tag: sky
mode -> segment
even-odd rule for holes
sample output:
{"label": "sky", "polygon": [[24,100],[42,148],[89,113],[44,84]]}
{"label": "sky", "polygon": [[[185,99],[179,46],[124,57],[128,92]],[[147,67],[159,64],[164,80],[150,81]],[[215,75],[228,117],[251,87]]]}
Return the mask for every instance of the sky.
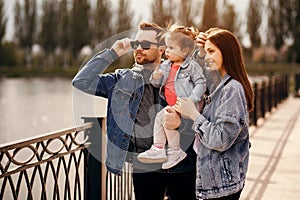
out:
{"label": "sky", "polygon": [[[131,8],[134,13],[133,24],[137,24],[141,21],[150,21],[151,19],[151,6],[152,0],[130,0],[131,4]],[[14,9],[15,3],[17,0],[4,0],[5,12],[5,14],[8,20],[6,34],[4,38],[6,40],[11,40],[13,39],[14,27],[14,13]],[[237,12],[240,12],[242,18],[244,16],[243,14],[246,10],[249,0],[227,0],[230,2],[234,5]],[[119,0],[109,0],[111,1],[114,8],[116,8],[116,6]],[[43,0],[38,0],[38,6],[41,5],[41,4]],[[202,0],[193,0],[200,3],[204,1]],[[95,0],[90,0],[95,2],[97,1]],[[23,0],[19,0],[19,1],[23,2]]]}

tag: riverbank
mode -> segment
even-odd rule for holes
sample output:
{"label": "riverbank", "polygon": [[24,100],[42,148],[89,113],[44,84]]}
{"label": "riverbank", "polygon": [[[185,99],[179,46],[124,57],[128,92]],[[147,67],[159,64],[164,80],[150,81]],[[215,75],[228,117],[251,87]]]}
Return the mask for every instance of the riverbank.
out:
{"label": "riverbank", "polygon": [[[7,77],[74,77],[77,72],[78,72],[79,68],[78,66],[74,67],[51,67],[45,68],[47,67],[33,67],[29,69],[24,66],[17,66],[19,67],[14,66],[6,67],[0,66],[0,75]],[[289,75],[297,73],[300,73],[300,64],[282,63],[246,63],[247,72],[252,76],[256,76],[261,75],[271,76],[277,74],[285,75]],[[110,69],[111,72],[117,67]]]}
{"label": "riverbank", "polygon": [[46,68],[42,67],[38,68],[37,67],[33,67],[29,69],[24,66],[20,67],[10,66],[12,67],[0,67],[0,75],[6,77],[74,77],[77,72],[78,72],[79,68],[80,67],[69,67],[65,68],[61,67],[52,67]]}

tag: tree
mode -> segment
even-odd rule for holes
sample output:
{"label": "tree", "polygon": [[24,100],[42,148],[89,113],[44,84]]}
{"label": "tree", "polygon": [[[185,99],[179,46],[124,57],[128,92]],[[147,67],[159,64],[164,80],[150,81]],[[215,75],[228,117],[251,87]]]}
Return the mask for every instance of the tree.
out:
{"label": "tree", "polygon": [[70,13],[68,7],[68,0],[63,0],[59,2],[58,19],[58,30],[57,28],[58,33],[57,38],[58,46],[61,48],[63,56],[63,62],[64,68],[67,68],[68,65],[67,56],[69,52],[70,46]]}
{"label": "tree", "polygon": [[118,33],[129,30],[132,28],[131,23],[131,18],[133,15],[132,11],[130,11],[129,6],[129,2],[126,0],[119,0],[118,15],[117,24],[118,24],[116,32]]}
{"label": "tree", "polygon": [[7,20],[4,15],[4,1],[2,0],[0,0],[0,49],[2,45],[2,41],[5,35],[6,31],[6,26]]}
{"label": "tree", "polygon": [[300,53],[299,49],[300,45],[300,1],[298,0],[293,0],[295,1],[291,1],[291,6],[292,10],[290,11],[291,23],[292,37],[294,41],[290,49],[290,61],[300,63]]}
{"label": "tree", "polygon": [[39,36],[39,42],[45,52],[46,62],[46,66],[53,65],[53,54],[54,50],[57,46],[58,36],[58,32],[56,31],[58,22],[58,15],[57,6],[58,2],[55,0],[51,0],[53,1],[43,1],[43,11],[41,32]]}
{"label": "tree", "polygon": [[220,21],[220,26],[221,26],[226,29],[237,35],[238,35],[238,33],[236,21],[236,13],[233,5],[229,3],[225,0],[224,2],[224,6],[223,6],[225,10],[224,11],[222,17],[221,16],[222,21]]}
{"label": "tree", "polygon": [[261,25],[262,20],[262,16],[261,9],[262,6],[260,1],[251,1],[249,2],[248,13],[247,31],[250,37],[250,42],[251,40],[252,47],[256,48],[261,46],[261,36],[259,32],[259,29]]}
{"label": "tree", "polygon": [[154,0],[152,4],[152,21],[162,27],[166,27],[171,24],[175,23],[175,21],[176,21],[173,13],[175,12],[175,4],[171,2],[173,1],[171,0],[166,1],[160,0]]}
{"label": "tree", "polygon": [[202,23],[202,30],[207,30],[208,28],[215,27],[219,25],[218,20],[217,4],[217,0],[205,0],[203,12]]}
{"label": "tree", "polygon": [[[0,0],[0,57],[1,57],[0,61],[0,65],[6,64],[5,62],[6,60],[4,46],[3,48],[2,41],[3,40],[6,30],[6,26],[7,20],[4,16],[4,4],[3,0]],[[5,60],[3,59],[4,57],[5,59]]]}
{"label": "tree", "polygon": [[108,5],[107,1],[103,0],[97,0],[97,4],[96,9],[94,15],[94,27],[96,28],[93,28],[94,36],[93,38],[95,38],[97,44],[98,43],[106,39],[112,34],[112,28],[111,30],[110,20],[112,16],[109,5]]}
{"label": "tree", "polygon": [[194,26],[193,19],[191,15],[192,14],[191,11],[192,1],[190,0],[181,0],[179,12],[179,21],[182,25],[187,26]]}
{"label": "tree", "polygon": [[36,41],[36,35],[37,17],[36,10],[37,12],[37,7],[36,0],[25,0],[24,5],[22,8],[19,2],[20,1],[16,1],[15,12],[15,34],[17,38],[19,44],[25,51],[26,68],[30,68],[31,66],[31,62],[32,58],[31,51],[33,45]]}
{"label": "tree", "polygon": [[292,24],[294,20],[292,15],[291,14],[293,8],[292,8],[296,1],[292,0],[269,0],[269,7],[270,11],[268,29],[269,27],[269,32],[268,36],[269,42],[270,43],[278,50],[284,45],[286,40],[291,38],[292,36]]}
{"label": "tree", "polygon": [[83,46],[90,44],[91,38],[91,36],[89,28],[90,4],[89,6],[88,0],[73,0],[72,6],[71,17],[71,21],[70,38],[72,47],[72,52],[74,57],[76,57]]}

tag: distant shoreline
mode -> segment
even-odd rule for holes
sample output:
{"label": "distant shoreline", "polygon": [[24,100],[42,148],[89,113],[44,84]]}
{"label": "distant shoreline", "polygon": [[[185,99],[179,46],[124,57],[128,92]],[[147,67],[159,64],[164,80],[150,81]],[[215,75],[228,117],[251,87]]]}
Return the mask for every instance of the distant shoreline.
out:
{"label": "distant shoreline", "polygon": [[[57,77],[74,77],[81,67],[75,66],[77,67],[72,66],[72,67],[63,68],[62,66],[56,67],[42,67],[38,68],[37,66],[28,69],[24,66],[0,66],[0,77]],[[246,66],[248,74],[253,76],[258,75],[264,75],[268,76],[278,74],[289,74],[300,73],[300,64],[282,63],[246,63]],[[118,65],[111,69],[112,72],[116,69]]]}
{"label": "distant shoreline", "polygon": [[24,67],[17,67],[11,66],[13,67],[0,67],[0,77],[74,77],[79,70],[79,68],[77,67],[71,67],[65,68],[59,67],[39,68],[33,67],[30,69],[28,69]]}

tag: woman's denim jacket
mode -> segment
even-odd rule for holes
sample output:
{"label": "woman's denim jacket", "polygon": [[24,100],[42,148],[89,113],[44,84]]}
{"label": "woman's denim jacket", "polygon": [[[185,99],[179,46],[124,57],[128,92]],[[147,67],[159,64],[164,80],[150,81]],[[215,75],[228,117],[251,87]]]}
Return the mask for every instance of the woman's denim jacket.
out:
{"label": "woman's denim jacket", "polygon": [[[206,84],[206,79],[205,79],[202,67],[195,61],[187,57],[184,62],[181,64],[179,69],[176,74],[174,82],[174,86],[176,91],[176,95],[179,97],[187,97],[191,99],[194,103],[201,101],[202,96],[205,92],[207,87]],[[160,96],[164,99],[164,92],[163,87],[161,87],[165,85],[169,75],[172,63],[168,59],[160,65],[159,69],[163,71],[163,76],[160,80],[155,80],[151,79],[151,82],[155,87],[160,87]]]}
{"label": "woman's denim jacket", "polygon": [[[94,56],[78,73],[74,78],[72,83],[74,87],[89,94],[103,97],[108,99],[107,112],[107,139],[106,164],[107,170],[113,173],[120,174],[125,161],[131,138],[135,119],[143,94],[144,88],[143,86],[144,82],[143,77],[139,72],[139,68],[117,70],[115,73],[106,74],[102,74],[107,67],[119,58],[114,51],[106,49]],[[176,166],[173,171],[181,171],[190,170],[187,168],[195,168],[195,157],[187,158],[184,166]],[[185,127],[189,127],[190,136],[192,131],[191,129],[192,123],[191,123]]]}
{"label": "woman's denim jacket", "polygon": [[197,117],[194,123],[193,128],[198,135],[199,143],[197,157],[197,168],[196,191],[197,197],[202,199],[217,198],[235,193],[242,189],[244,185],[248,165],[249,153],[249,138],[248,121],[249,121],[246,101],[243,87],[239,82],[233,79],[224,84],[229,77],[227,74],[221,81],[218,87],[210,96],[204,109],[202,114]]}

